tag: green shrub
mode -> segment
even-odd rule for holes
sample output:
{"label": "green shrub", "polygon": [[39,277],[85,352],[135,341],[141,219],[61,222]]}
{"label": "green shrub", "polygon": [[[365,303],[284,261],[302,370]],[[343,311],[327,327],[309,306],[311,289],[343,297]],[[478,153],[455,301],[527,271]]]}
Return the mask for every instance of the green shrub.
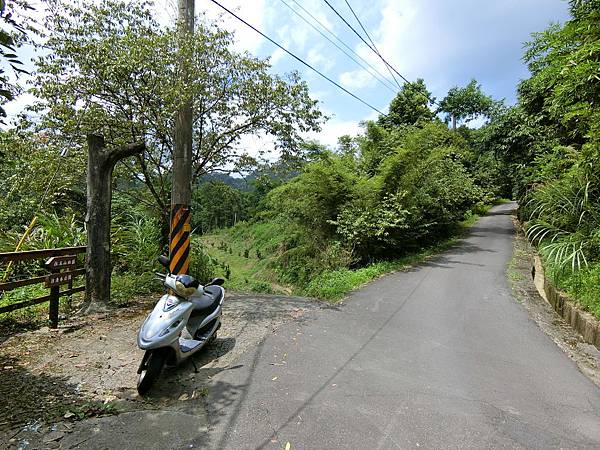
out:
{"label": "green shrub", "polygon": [[157,268],[156,259],[161,253],[160,243],[161,239],[160,226],[159,221],[155,218],[144,214],[138,211],[130,214],[123,221],[123,225],[113,227],[112,238],[112,253],[114,268],[121,273],[127,272],[133,274],[140,274],[152,271]]}
{"label": "green shrub", "polygon": [[600,257],[600,203],[598,195],[600,195],[600,184],[597,177],[591,179],[575,173],[566,175],[531,192],[523,213],[527,217],[526,232],[533,243],[538,244],[541,250],[552,264],[563,267],[567,266],[575,270],[587,265],[591,261],[597,261]]}
{"label": "green shrub", "polygon": [[145,302],[165,290],[162,284],[151,271],[138,274],[114,274],[111,280],[111,303],[117,306],[127,306]]}
{"label": "green shrub", "polygon": [[600,319],[600,262],[596,262],[575,271],[554,266],[548,264],[548,272],[554,283],[560,288],[566,291],[571,298],[575,300],[587,310]]}
{"label": "green shrub", "polygon": [[250,284],[250,291],[260,293],[271,294],[273,293],[273,289],[270,283],[263,281],[255,281]]}
{"label": "green shrub", "polygon": [[199,236],[192,236],[191,240],[190,257],[190,266],[189,273],[196,278],[199,282],[203,284],[212,279],[215,275],[216,268],[215,267],[216,263],[205,251]]}

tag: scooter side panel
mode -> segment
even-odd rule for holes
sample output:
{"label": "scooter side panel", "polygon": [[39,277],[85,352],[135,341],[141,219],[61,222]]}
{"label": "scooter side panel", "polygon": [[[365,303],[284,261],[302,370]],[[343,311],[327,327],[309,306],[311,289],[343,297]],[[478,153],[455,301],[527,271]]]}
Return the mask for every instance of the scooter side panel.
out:
{"label": "scooter side panel", "polygon": [[[148,349],[168,346],[178,339],[179,335],[185,326],[193,307],[191,303],[171,295],[165,294],[158,302],[153,310],[143,323],[138,335],[138,346],[142,349]],[[169,311],[165,311],[165,304],[170,299],[179,303]]]}

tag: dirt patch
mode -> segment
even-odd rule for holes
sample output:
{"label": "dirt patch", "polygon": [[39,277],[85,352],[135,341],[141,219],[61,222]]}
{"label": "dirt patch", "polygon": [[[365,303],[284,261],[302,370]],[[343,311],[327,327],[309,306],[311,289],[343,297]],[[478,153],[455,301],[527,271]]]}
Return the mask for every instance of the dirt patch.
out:
{"label": "dirt patch", "polygon": [[[145,398],[138,397],[136,390],[137,371],[143,352],[137,348],[136,339],[138,329],[153,303],[117,310],[105,315],[92,316],[62,324],[56,331],[43,328],[37,331],[13,335],[2,343],[0,349],[0,448],[27,448],[35,442],[44,442],[45,446],[57,446],[63,438],[62,433],[68,434],[81,427],[79,420],[91,417],[126,413],[156,411],[171,411],[194,416],[202,423],[205,414],[204,399],[208,393],[210,378],[224,370],[235,370],[235,360],[248,349],[256,346],[267,334],[275,332],[280,325],[292,319],[301,319],[305,312],[320,307],[320,303],[304,298],[267,295],[228,294],[224,305],[223,324],[215,343],[186,363],[176,368],[167,368],[155,389]],[[58,433],[59,439],[47,441],[51,433]]]}
{"label": "dirt patch", "polygon": [[596,386],[600,387],[600,351],[592,345],[585,342],[580,334],[576,331],[556,313],[550,304],[539,295],[532,277],[533,253],[530,245],[524,235],[519,222],[513,217],[514,224],[517,231],[514,242],[514,254],[508,268],[507,274],[517,298],[528,311],[530,316],[537,324],[577,365],[580,371],[588,377]]}

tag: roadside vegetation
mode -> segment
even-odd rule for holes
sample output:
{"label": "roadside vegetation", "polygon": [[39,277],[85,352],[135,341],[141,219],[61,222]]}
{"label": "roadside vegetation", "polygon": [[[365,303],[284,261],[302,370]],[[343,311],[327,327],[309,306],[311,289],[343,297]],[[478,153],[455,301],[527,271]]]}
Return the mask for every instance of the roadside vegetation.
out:
{"label": "roadside vegetation", "polygon": [[[195,98],[192,219],[192,273],[203,282],[213,276],[225,276],[229,289],[269,293],[302,294],[337,302],[349,291],[381,275],[421,261],[449,247],[490,205],[502,198],[517,199],[528,236],[536,243],[555,281],[600,318],[600,0],[571,1],[571,21],[533,35],[524,55],[532,76],[520,83],[518,104],[510,106],[485,94],[475,79],[450,89],[445,98],[434,100],[423,79],[404,84],[390,104],[388,114],[363,123],[358,136],[341,136],[333,149],[302,138],[307,131],[318,131],[325,119],[299,74],[274,75],[268,62],[232,51],[232,36],[217,23],[204,21],[198,25],[194,42],[182,49],[195,81],[188,86],[178,85],[172,49],[178,45],[174,30],[155,23],[147,2],[110,0],[85,9],[71,2],[57,2],[42,27],[49,32],[38,37],[47,51],[35,61],[34,104],[6,130],[0,131],[0,251],[13,251],[33,216],[38,218],[23,250],[84,244],[86,133],[102,133],[111,146],[145,139],[148,149],[144,155],[126,160],[115,171],[112,226],[113,276],[112,303],[125,306],[162,289],[153,279],[157,257],[164,249],[168,235],[173,116],[182,100]],[[280,151],[278,161],[248,154],[240,144],[246,135],[271,135]],[[40,267],[20,264],[10,276],[18,278],[41,274]],[[29,321],[36,308],[4,315],[3,320]],[[24,289],[2,295],[0,305],[34,294]],[[479,129],[467,126],[476,118],[485,122]]]}
{"label": "roadside vegetation", "polygon": [[537,245],[550,275],[556,284],[588,310],[600,318],[600,1],[571,1],[571,19],[562,26],[553,26],[541,33],[534,34],[524,57],[533,76],[519,85],[520,102],[498,121],[490,142],[497,151],[505,149],[508,166],[513,174],[516,192],[521,200],[520,216],[525,222],[528,237]]}

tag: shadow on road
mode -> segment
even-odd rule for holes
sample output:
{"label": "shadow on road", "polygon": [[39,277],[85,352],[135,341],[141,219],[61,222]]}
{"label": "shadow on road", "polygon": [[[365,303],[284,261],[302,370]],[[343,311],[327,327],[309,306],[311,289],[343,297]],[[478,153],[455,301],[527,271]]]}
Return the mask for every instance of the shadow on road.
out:
{"label": "shadow on road", "polygon": [[509,216],[514,214],[516,210],[515,206],[514,208],[507,209],[503,209],[496,211],[490,211],[485,215],[488,216],[498,216],[505,215]]}
{"label": "shadow on road", "polygon": [[478,237],[483,237],[500,234],[501,235],[514,235],[515,233],[513,228],[500,227],[492,226],[486,226],[480,225],[482,226],[474,226],[470,229],[469,236]]}
{"label": "shadow on road", "polygon": [[36,374],[27,369],[27,362],[14,357],[0,355],[0,397],[1,401],[0,416],[0,442],[2,442],[2,435],[15,428],[38,421],[49,421],[61,416],[68,410],[84,412],[93,408],[93,401],[82,395],[75,384],[69,382],[67,377],[43,373]]}

